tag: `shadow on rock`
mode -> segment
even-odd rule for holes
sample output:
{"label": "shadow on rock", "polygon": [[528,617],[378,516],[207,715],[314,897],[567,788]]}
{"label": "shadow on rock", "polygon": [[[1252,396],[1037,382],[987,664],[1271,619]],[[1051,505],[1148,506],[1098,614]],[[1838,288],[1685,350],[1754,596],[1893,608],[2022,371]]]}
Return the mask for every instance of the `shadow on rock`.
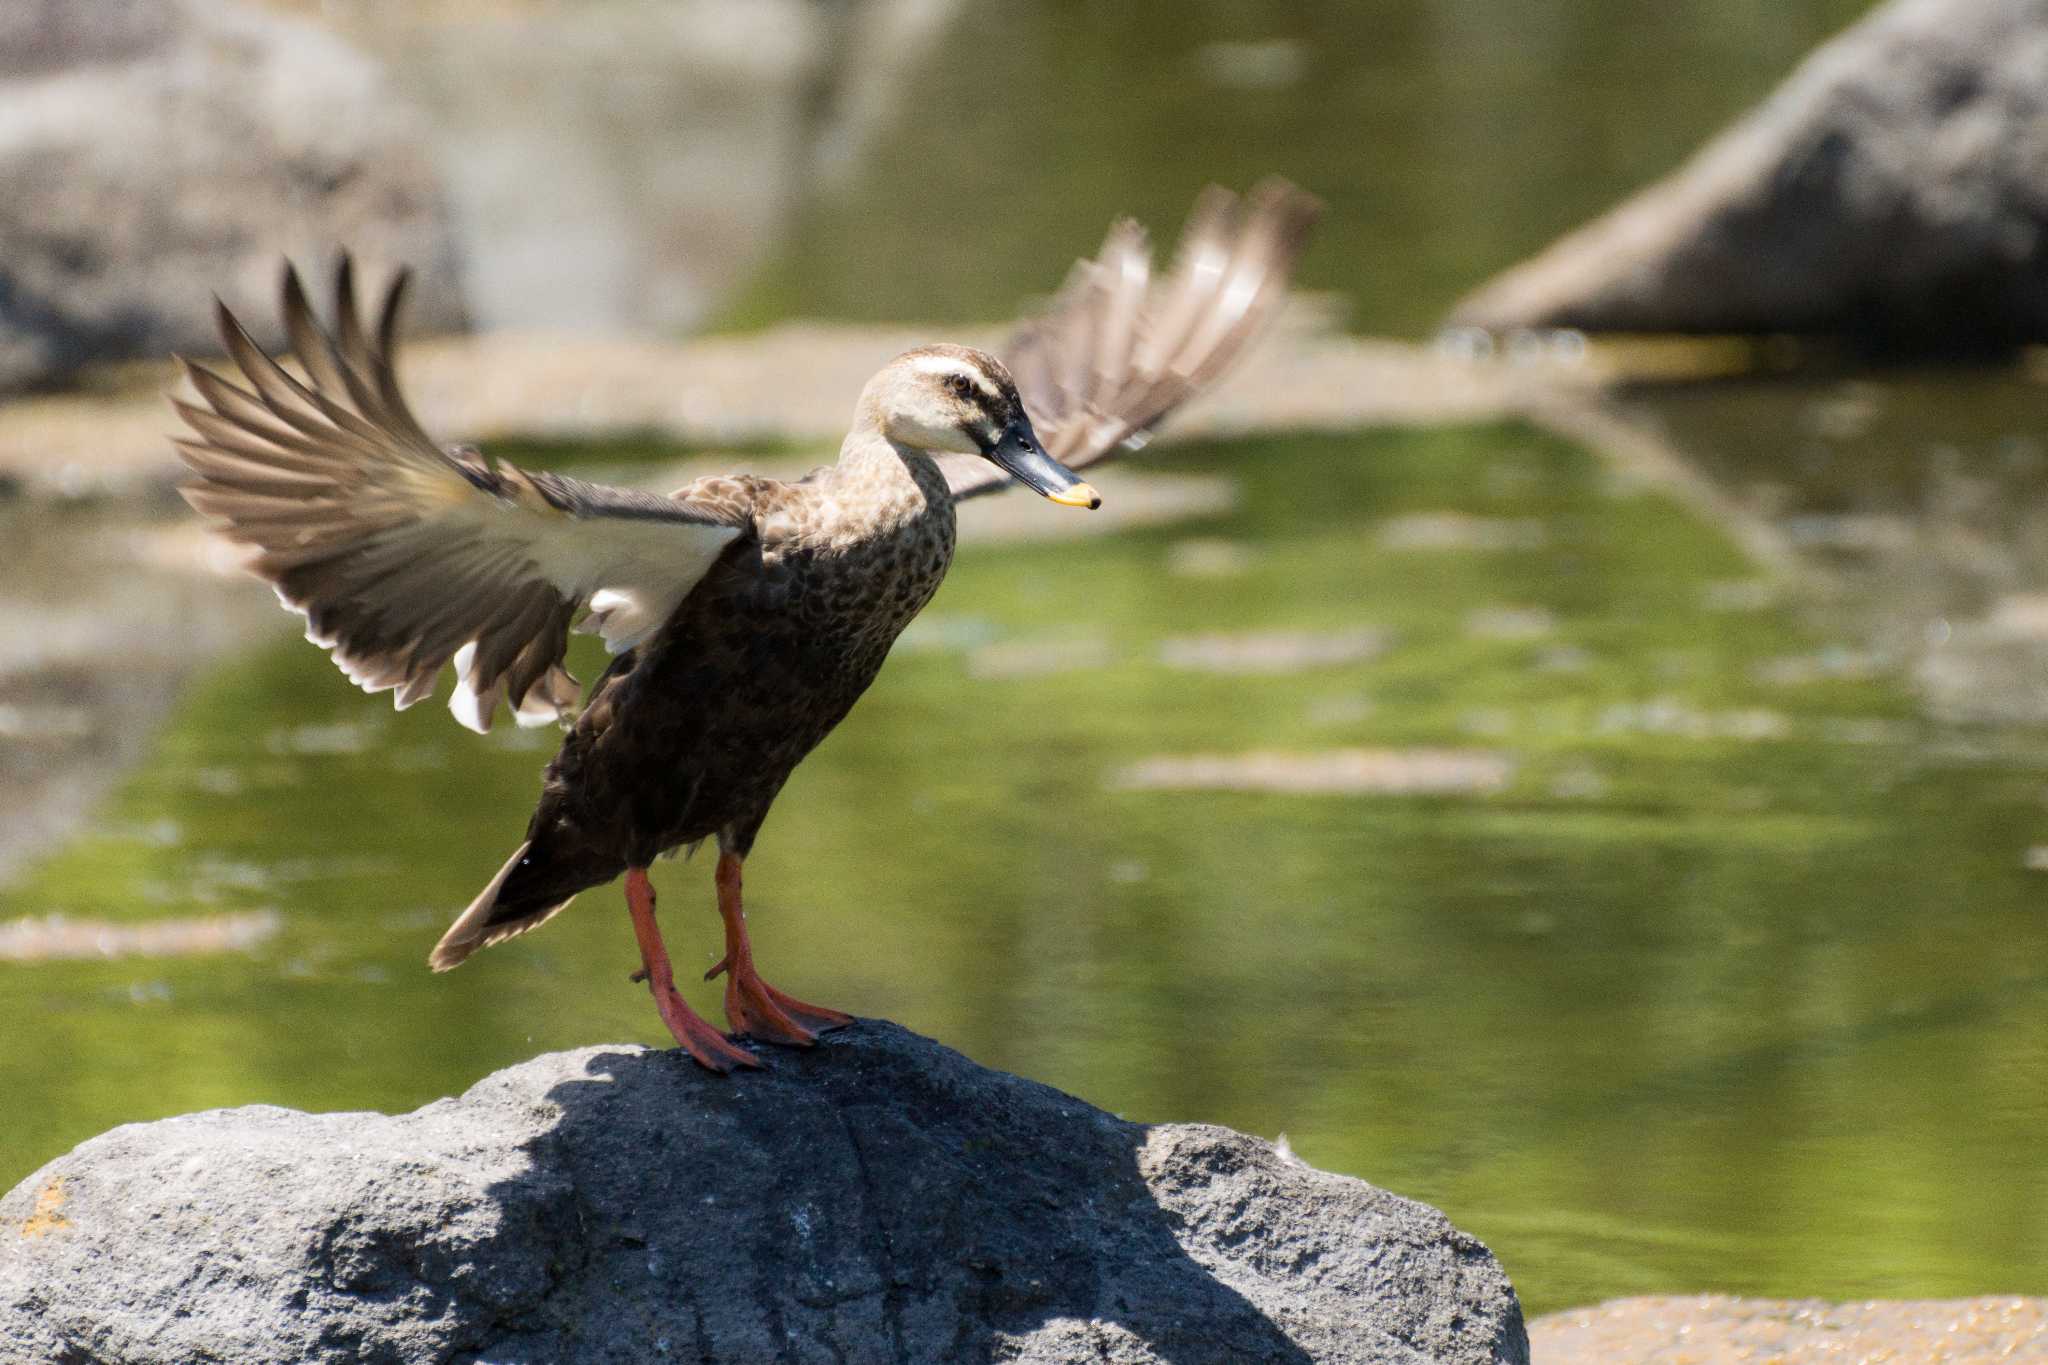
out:
{"label": "shadow on rock", "polygon": [[[772,1072],[715,1082],[677,1054],[605,1053],[589,1058],[590,1079],[565,1081],[548,1092],[563,1117],[534,1147],[535,1168],[503,1196],[522,1203],[525,1182],[573,1182],[591,1253],[561,1306],[573,1322],[661,1321],[676,1353],[718,1359],[798,1357],[918,1360],[988,1358],[1015,1344],[1064,1342],[1082,1355],[1122,1338],[1166,1362],[1313,1359],[1257,1307],[1191,1258],[1174,1238],[1178,1220],[1155,1201],[1140,1169],[1144,1131],[1034,1085],[960,1065],[933,1068],[925,1052],[871,1024],[846,1041],[805,1056],[776,1055]],[[644,1352],[648,1339],[629,1327],[615,1345]]]}

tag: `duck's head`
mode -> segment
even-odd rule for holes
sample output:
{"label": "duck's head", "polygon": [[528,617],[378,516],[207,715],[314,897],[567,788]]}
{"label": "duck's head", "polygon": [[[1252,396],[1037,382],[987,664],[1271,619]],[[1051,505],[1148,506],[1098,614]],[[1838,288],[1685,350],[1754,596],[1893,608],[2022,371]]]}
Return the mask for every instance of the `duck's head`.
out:
{"label": "duck's head", "polygon": [[981,455],[1054,503],[1093,509],[1102,501],[1094,489],[1043,450],[1010,375],[998,359],[982,351],[955,345],[930,345],[900,355],[876,375],[863,394],[863,407],[880,431],[895,444],[919,450]]}

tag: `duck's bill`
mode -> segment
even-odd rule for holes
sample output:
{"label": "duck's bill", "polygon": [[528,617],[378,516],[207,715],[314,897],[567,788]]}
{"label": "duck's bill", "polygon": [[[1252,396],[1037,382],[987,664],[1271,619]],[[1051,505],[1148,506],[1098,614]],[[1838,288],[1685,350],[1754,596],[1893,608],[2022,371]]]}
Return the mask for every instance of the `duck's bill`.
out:
{"label": "duck's bill", "polygon": [[1101,506],[1101,496],[1087,483],[1044,451],[1027,421],[1021,420],[1007,427],[998,443],[986,453],[989,459],[1024,484],[1056,504],[1091,509]]}

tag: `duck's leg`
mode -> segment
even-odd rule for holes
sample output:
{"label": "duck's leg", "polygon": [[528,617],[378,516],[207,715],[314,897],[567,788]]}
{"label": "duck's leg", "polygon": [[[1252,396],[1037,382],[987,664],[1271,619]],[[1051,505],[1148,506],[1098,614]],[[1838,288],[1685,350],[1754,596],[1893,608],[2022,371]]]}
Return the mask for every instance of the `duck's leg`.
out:
{"label": "duck's leg", "polygon": [[742,904],[741,885],[742,856],[722,849],[716,871],[719,910],[725,926],[727,955],[705,975],[707,980],[729,971],[724,1007],[730,1024],[736,1032],[798,1046],[809,1046],[819,1032],[852,1024],[852,1017],[839,1011],[810,1004],[785,994],[763,981],[754,967]]}
{"label": "duck's leg", "polygon": [[706,1069],[722,1074],[734,1067],[760,1067],[760,1060],[733,1044],[693,1010],[675,990],[671,965],[655,919],[655,893],[644,867],[632,867],[626,874],[626,897],[642,959],[644,973],[660,1015],[678,1044]]}

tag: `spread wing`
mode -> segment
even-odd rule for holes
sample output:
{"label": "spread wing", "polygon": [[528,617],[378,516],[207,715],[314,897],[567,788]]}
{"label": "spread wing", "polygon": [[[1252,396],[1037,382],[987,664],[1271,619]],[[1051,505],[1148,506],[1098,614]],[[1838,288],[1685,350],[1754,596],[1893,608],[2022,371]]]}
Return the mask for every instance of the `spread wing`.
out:
{"label": "spread wing", "polygon": [[[1168,277],[1154,280],[1147,234],[1130,219],[1113,224],[1097,258],[1079,262],[1049,307],[1013,332],[1003,357],[1048,454],[1077,470],[1143,445],[1154,427],[1182,403],[1212,383],[1276,313],[1321,207],[1317,199],[1276,177],[1260,184],[1244,200],[1217,186],[1208,187],[1197,200]],[[955,497],[971,497],[1008,486],[1013,480],[986,460],[971,456],[947,456],[943,462]]]}
{"label": "spread wing", "polygon": [[284,316],[303,381],[264,353],[223,305],[218,311],[223,339],[246,387],[194,365],[184,368],[203,405],[171,400],[194,435],[175,442],[194,475],[182,493],[223,535],[256,548],[252,566],[307,623],[307,633],[366,692],[393,691],[400,710],[431,694],[444,664],[454,663],[459,685],[449,705],[465,726],[486,732],[502,700],[523,724],[551,721],[576,702],[578,685],[562,666],[568,628],[581,611],[616,653],[658,627],[748,523],[744,508],[612,488],[489,460],[471,448],[441,449],[425,434],[399,391],[392,363],[396,325],[407,277],[401,273],[385,297],[373,341],[357,312],[352,267],[345,257],[337,270],[335,334],[317,322],[295,270],[284,275]]}

